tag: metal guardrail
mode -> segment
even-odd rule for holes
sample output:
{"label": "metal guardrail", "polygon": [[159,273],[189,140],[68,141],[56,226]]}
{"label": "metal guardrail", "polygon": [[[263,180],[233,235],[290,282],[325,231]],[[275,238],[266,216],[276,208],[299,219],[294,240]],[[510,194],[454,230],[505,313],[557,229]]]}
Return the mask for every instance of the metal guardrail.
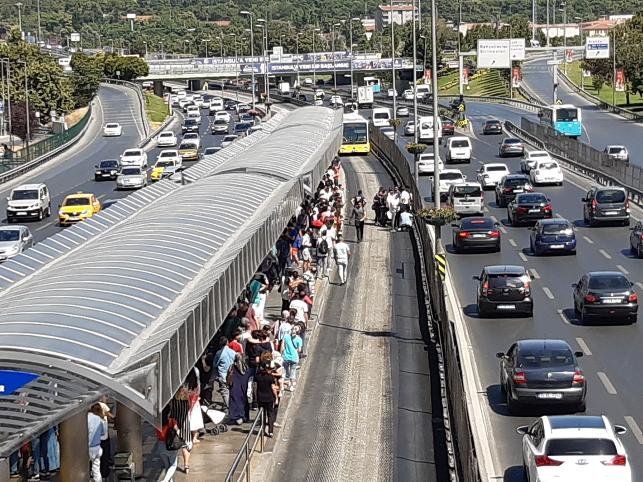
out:
{"label": "metal guardrail", "polygon": [[[265,412],[261,407],[241,447],[226,476],[225,482],[237,482],[243,480],[246,482],[251,482],[251,460],[258,444],[260,445],[259,452],[263,453],[265,444],[264,440],[265,418]],[[258,429],[258,433],[254,432]]]}
{"label": "metal guardrail", "polygon": [[146,115],[146,107],[145,98],[141,85],[132,82],[121,80],[104,78],[103,82],[108,84],[119,85],[131,88],[136,92],[139,103],[139,107],[142,120],[143,124],[144,136],[146,139],[150,134],[150,128],[149,121]]}
{"label": "metal guardrail", "polygon": [[602,109],[607,111],[612,112],[625,118],[637,122],[643,122],[643,115],[634,112],[605,102],[576,85],[562,70],[558,69],[558,76],[570,89],[582,96],[587,100],[595,104]]}
{"label": "metal guardrail", "polygon": [[[440,375],[443,420],[448,450],[448,463],[454,480],[465,482],[481,482],[481,477],[467,405],[467,400],[455,332],[447,311],[444,286],[436,266],[433,243],[426,224],[417,221],[414,234],[422,264],[422,275],[427,305],[431,342],[436,349]],[[375,152],[397,179],[411,190],[415,212],[422,208],[422,197],[416,184],[407,159],[395,142],[382,134],[379,129],[371,129],[371,140]],[[439,423],[434,412],[434,430],[441,430]],[[434,406],[434,410],[440,410]]]}
{"label": "metal guardrail", "polygon": [[0,163],[0,169],[8,167],[5,171],[0,174],[0,184],[4,183],[12,179],[16,178],[33,169],[43,164],[74,144],[80,139],[87,129],[92,113],[93,100],[88,107],[87,111],[80,121],[70,128],[59,134],[56,134],[31,145],[17,152],[12,154],[10,158],[3,159]]}

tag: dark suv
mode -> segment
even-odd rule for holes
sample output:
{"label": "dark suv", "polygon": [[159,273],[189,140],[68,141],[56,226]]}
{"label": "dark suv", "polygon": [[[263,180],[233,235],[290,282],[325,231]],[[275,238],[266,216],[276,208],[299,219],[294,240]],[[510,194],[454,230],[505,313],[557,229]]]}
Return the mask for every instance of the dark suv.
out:
{"label": "dark suv", "polygon": [[629,203],[625,189],[620,187],[610,186],[593,186],[582,199],[583,204],[583,218],[585,223],[591,226],[600,223],[618,222],[626,226],[630,225],[630,214]]}
{"label": "dark suv", "polygon": [[498,207],[504,207],[515,198],[518,193],[529,192],[533,191],[533,187],[528,176],[521,174],[510,174],[506,176],[496,185],[495,192],[496,203]]}
{"label": "dark suv", "polygon": [[525,267],[512,265],[485,266],[480,276],[474,276],[473,279],[479,281],[477,300],[478,313],[481,318],[494,314],[520,314],[528,316],[533,316],[533,301],[531,295],[531,278]]}
{"label": "dark suv", "polygon": [[502,134],[503,130],[502,129],[502,123],[498,120],[493,120],[493,119],[485,122],[483,129],[483,133],[484,135],[495,134]]}
{"label": "dark suv", "polygon": [[609,321],[623,319],[630,323],[637,323],[638,297],[633,288],[635,286],[619,271],[604,271],[602,272],[589,272],[582,276],[578,282],[572,285],[574,289],[573,296],[575,314],[581,323],[591,317],[596,317]]}
{"label": "dark suv", "polygon": [[199,132],[200,126],[198,122],[194,119],[192,119],[188,118],[183,121],[182,128],[182,133],[184,134],[188,132]]}

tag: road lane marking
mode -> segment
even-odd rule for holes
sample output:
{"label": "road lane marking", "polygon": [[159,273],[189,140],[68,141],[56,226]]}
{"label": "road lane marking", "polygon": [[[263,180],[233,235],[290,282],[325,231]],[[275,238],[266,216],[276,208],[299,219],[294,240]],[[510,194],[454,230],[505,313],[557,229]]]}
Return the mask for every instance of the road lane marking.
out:
{"label": "road lane marking", "polygon": [[616,389],[615,388],[607,376],[604,372],[599,371],[597,374],[599,378],[603,384],[607,392],[612,395],[616,395],[617,393]]}
{"label": "road lane marking", "polygon": [[103,199],[106,195],[107,194],[103,194],[97,197],[98,201],[99,200]]}
{"label": "road lane marking", "polygon": [[525,254],[521,251],[519,251],[518,254],[522,261],[523,260],[524,262],[528,262],[528,259]]}
{"label": "road lane marking", "polygon": [[512,239],[509,239],[509,243],[514,247],[517,247],[517,243]]}
{"label": "road lane marking", "polygon": [[637,282],[635,283],[638,288],[643,289],[643,283],[641,282]]}
{"label": "road lane marking", "polygon": [[56,222],[52,222],[43,225],[33,230],[35,231],[39,231],[50,227],[54,225],[55,223]]}
{"label": "road lane marking", "polygon": [[584,339],[580,337],[577,337],[576,340],[582,351],[586,356],[590,356],[593,354],[592,353]]}
{"label": "road lane marking", "polygon": [[643,445],[643,433],[633,417],[629,416],[624,416],[626,422],[639,444]]}
{"label": "road lane marking", "polygon": [[616,268],[622,272],[623,274],[628,275],[629,273],[630,272],[621,265],[616,265]]}
{"label": "road lane marking", "polygon": [[564,313],[563,310],[559,309],[557,312],[564,323],[568,325],[571,325],[571,323],[567,318]]}
{"label": "road lane marking", "polygon": [[539,274],[536,270],[535,268],[530,268],[530,271],[534,279],[539,279],[541,278]]}
{"label": "road lane marking", "polygon": [[499,227],[500,231],[504,234],[507,234],[507,230],[502,226]]}
{"label": "road lane marking", "polygon": [[594,244],[594,243],[589,237],[585,236],[583,236],[583,239],[590,244]]}
{"label": "road lane marking", "polygon": [[611,255],[610,255],[603,249],[599,249],[599,253],[605,257],[607,259],[612,259]]}
{"label": "road lane marking", "polygon": [[542,289],[545,293],[548,298],[554,300],[552,299],[556,299],[555,298],[553,294],[549,288],[545,286],[543,286]]}

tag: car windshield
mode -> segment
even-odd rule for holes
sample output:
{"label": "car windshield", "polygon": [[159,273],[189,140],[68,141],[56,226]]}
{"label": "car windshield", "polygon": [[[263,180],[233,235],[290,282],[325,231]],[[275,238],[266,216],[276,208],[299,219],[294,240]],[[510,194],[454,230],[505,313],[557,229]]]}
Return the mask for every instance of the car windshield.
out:
{"label": "car windshield", "polygon": [[521,142],[519,139],[513,138],[509,138],[502,141],[506,144],[521,144]]}
{"label": "car windshield", "polygon": [[521,348],[517,360],[518,366],[526,368],[555,367],[567,366],[573,364],[574,359],[571,350],[567,348],[550,348],[544,347],[541,349],[527,349]]}
{"label": "car windshield", "polygon": [[355,143],[366,142],[367,138],[367,133],[368,127],[365,122],[360,122],[356,123],[345,123],[343,126],[343,143]]}
{"label": "car windshield", "polygon": [[200,136],[196,133],[186,133],[183,138],[186,139],[198,139],[199,137]]}
{"label": "car windshield", "polygon": [[608,439],[586,438],[562,438],[560,439],[551,439],[547,444],[546,455],[555,456],[567,456],[590,455],[617,455],[617,450],[613,441]]}
{"label": "car windshield", "polygon": [[0,242],[9,241],[16,241],[20,238],[18,230],[0,230]]}
{"label": "car windshield", "polygon": [[220,150],[216,147],[209,147],[211,148],[206,148],[206,150],[204,152],[205,155],[214,154]]}
{"label": "car windshield", "polygon": [[492,172],[492,171],[496,172],[501,171],[508,171],[508,170],[506,166],[487,166],[486,169],[487,172]]}
{"label": "car windshield", "polygon": [[184,123],[185,126],[192,126],[197,124],[197,123],[195,119],[193,119],[189,118],[185,120]]}
{"label": "car windshield", "polygon": [[176,153],[174,151],[171,151],[167,152],[161,152],[159,156],[161,158],[171,157],[170,158],[176,157]]}
{"label": "car windshield", "polygon": [[75,197],[73,198],[66,198],[64,202],[63,201],[63,206],[86,206],[90,205],[90,202],[88,197]]}
{"label": "car windshield", "polygon": [[539,164],[539,168],[547,170],[556,169],[559,167],[557,163],[555,162],[546,162]]}
{"label": "car windshield", "polygon": [[219,125],[227,125],[228,122],[224,119],[220,118],[216,118],[218,119],[215,119],[214,124]]}
{"label": "car windshield", "polygon": [[501,274],[495,275],[489,275],[489,283],[491,288],[523,288],[523,280],[522,276],[514,274]]}
{"label": "car windshield", "polygon": [[166,132],[167,133],[162,133],[158,136],[160,137],[163,138],[171,138],[175,136],[173,135],[175,134]]}
{"label": "car windshield", "polygon": [[589,281],[589,289],[604,290],[624,290],[630,288],[630,282],[623,276],[613,275],[608,276],[592,276]]}
{"label": "car windshield", "polygon": [[373,118],[376,119],[387,119],[390,117],[388,113],[384,112],[377,112],[373,114]]}
{"label": "car windshield", "polygon": [[578,113],[576,108],[557,108],[556,111],[556,120],[564,122],[569,122],[578,120]]}
{"label": "car windshield", "polygon": [[178,148],[181,150],[190,150],[188,149],[196,150],[197,148],[196,144],[195,144],[191,142],[187,143],[181,143],[180,147]]}
{"label": "car windshield", "polygon": [[614,146],[609,148],[609,153],[612,154],[618,154],[625,151],[625,150],[623,147],[619,146]]}
{"label": "car windshield", "polygon": [[161,167],[165,168],[166,167],[170,167],[175,165],[174,161],[166,160],[168,161],[162,160],[158,161],[157,160],[156,167]]}
{"label": "car windshield", "polygon": [[108,160],[106,161],[101,161],[99,165],[100,168],[106,169],[117,168],[118,166],[118,162],[114,160]]}
{"label": "car windshield", "polygon": [[12,200],[34,200],[38,199],[38,191],[36,190],[14,190],[12,196]]}
{"label": "car windshield", "polygon": [[121,171],[121,175],[127,176],[130,175],[139,175],[141,174],[141,170],[137,168],[123,168]]}
{"label": "car windshield", "polygon": [[524,178],[506,178],[504,184],[507,187],[511,187],[522,186],[528,183],[528,179]]}
{"label": "car windshield", "polygon": [[238,131],[242,131],[250,129],[252,126],[252,124],[251,123],[247,123],[243,122],[245,123],[239,123],[235,125],[235,130]]}
{"label": "car windshield", "polygon": [[461,229],[479,229],[488,230],[494,228],[494,222],[490,219],[469,219],[467,220],[463,220],[461,224]]}
{"label": "car windshield", "polygon": [[529,194],[519,195],[517,198],[517,202],[520,203],[535,203],[533,204],[542,203],[546,203],[547,199],[543,194],[539,194],[535,193],[536,194]]}
{"label": "car windshield", "polygon": [[463,186],[454,186],[452,193],[453,197],[459,198],[464,197],[481,197],[482,195],[481,188],[478,186],[469,186],[465,185]]}
{"label": "car windshield", "polygon": [[225,136],[222,141],[223,142],[231,142],[235,140],[236,138],[236,136]]}
{"label": "car windshield", "polygon": [[141,152],[139,151],[125,151],[123,155],[125,157],[137,157],[141,156]]}
{"label": "car windshield", "polygon": [[463,177],[461,173],[443,172],[439,174],[439,179],[442,180],[462,180]]}
{"label": "car windshield", "polygon": [[469,143],[468,140],[454,140],[451,145],[452,147],[457,148],[469,147]]}
{"label": "car windshield", "polygon": [[496,120],[491,120],[486,122],[487,126],[498,126],[500,125],[500,121]]}
{"label": "car windshield", "polygon": [[621,190],[617,189],[605,189],[597,191],[596,196],[596,201],[600,203],[621,203],[625,202],[625,192]]}
{"label": "car windshield", "polygon": [[107,124],[106,123],[106,128],[118,128],[119,126],[119,124],[111,123]]}
{"label": "car windshield", "polygon": [[572,228],[570,224],[566,223],[553,223],[549,224],[544,224],[542,228],[543,234],[572,234]]}

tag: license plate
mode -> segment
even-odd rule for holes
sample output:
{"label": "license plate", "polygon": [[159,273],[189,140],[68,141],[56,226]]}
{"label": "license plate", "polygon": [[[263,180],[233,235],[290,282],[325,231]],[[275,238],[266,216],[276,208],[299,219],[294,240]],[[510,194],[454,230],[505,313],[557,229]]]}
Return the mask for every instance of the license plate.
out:
{"label": "license plate", "polygon": [[513,310],[515,309],[515,305],[511,304],[503,304],[497,306],[497,309],[502,310]]}
{"label": "license plate", "polygon": [[554,244],[556,245],[551,245],[550,248],[555,249],[563,249],[564,247],[564,245],[560,244]]}
{"label": "license plate", "polygon": [[27,212],[17,212],[17,215],[27,215]]}
{"label": "license plate", "polygon": [[602,299],[602,302],[606,304],[616,304],[621,303],[622,300],[619,298],[606,298]]}
{"label": "license plate", "polygon": [[560,393],[538,393],[536,398],[543,399],[562,399],[562,394]]}
{"label": "license plate", "polygon": [[473,234],[472,237],[475,238],[484,238],[487,236],[484,234]]}
{"label": "license plate", "polygon": [[606,211],[605,210],[604,215],[616,215],[619,213],[616,211]]}
{"label": "license plate", "polygon": [[529,209],[529,213],[539,213],[540,211],[540,209]]}
{"label": "license plate", "polygon": [[108,173],[104,173],[103,172],[102,177],[110,177],[110,174]]}
{"label": "license plate", "polygon": [[521,193],[525,191],[522,189],[514,189],[514,193]]}

